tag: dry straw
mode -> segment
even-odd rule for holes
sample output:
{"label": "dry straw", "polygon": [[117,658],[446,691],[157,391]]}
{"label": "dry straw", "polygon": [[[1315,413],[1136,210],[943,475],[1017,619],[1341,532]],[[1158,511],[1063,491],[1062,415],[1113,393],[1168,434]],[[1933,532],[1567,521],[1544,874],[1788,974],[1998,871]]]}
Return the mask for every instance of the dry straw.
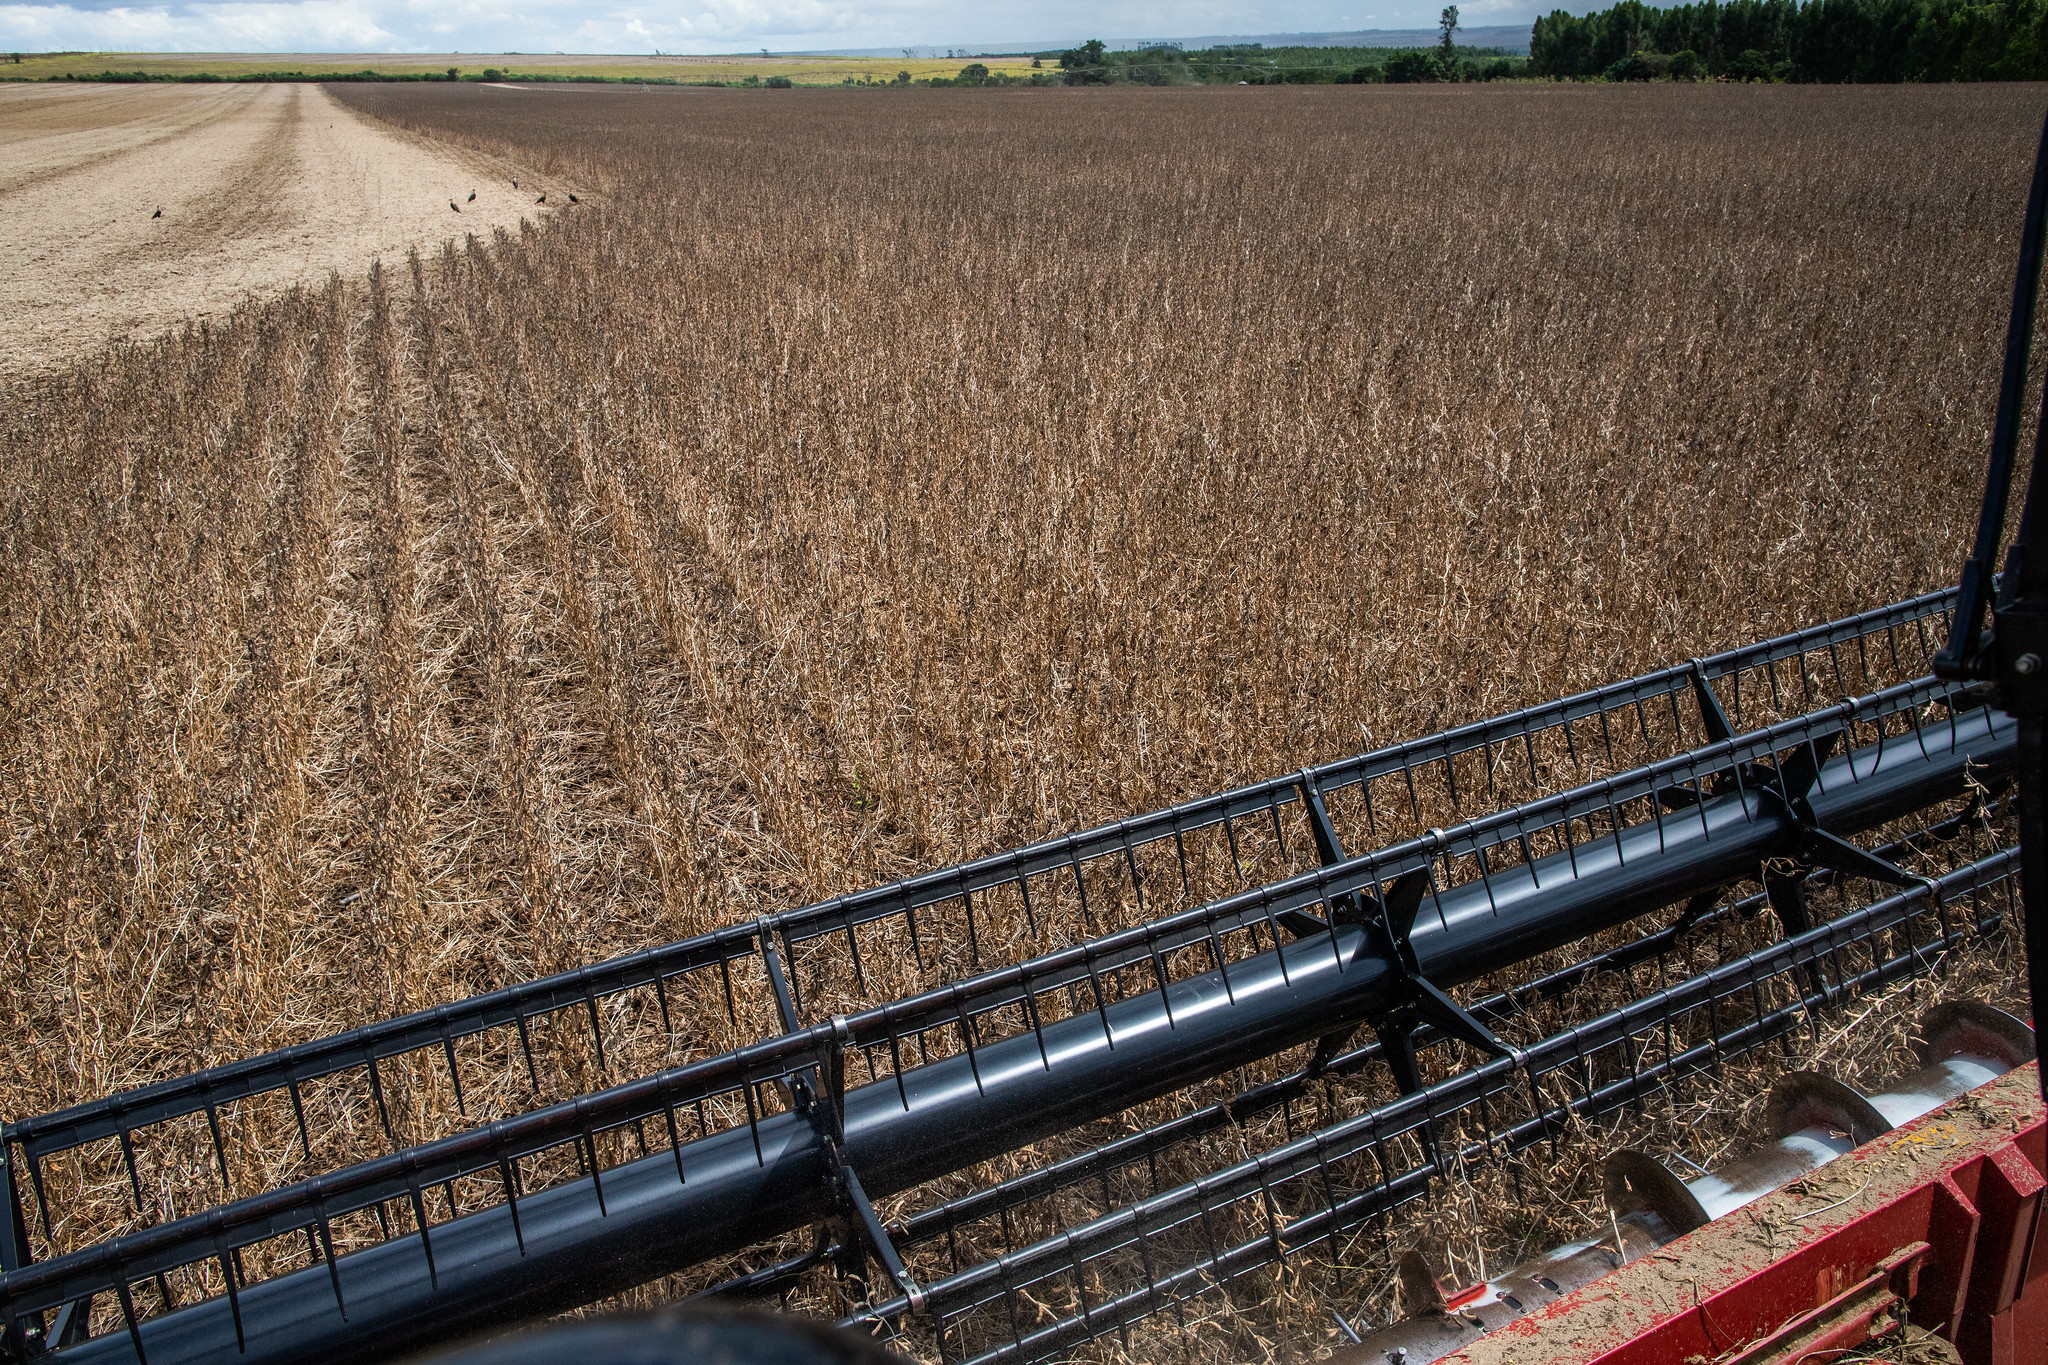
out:
{"label": "dry straw", "polygon": [[[0,420],[0,622],[8,654],[0,721],[1,1115],[31,1113],[1475,717],[1941,585],[1955,575],[1979,487],[2023,179],[2045,96],[2034,87],[1101,91],[618,95],[364,86],[341,97],[411,129],[501,149],[601,190],[518,231],[296,294],[15,389]],[[1544,1202],[1514,1209],[1478,1176],[1420,1226],[1467,1273],[1592,1222],[1587,1182],[1565,1169],[1533,1173]],[[1760,1087],[1740,1074],[1712,1097],[1582,1137],[1586,1156],[1633,1135],[1713,1156]],[[1327,1308],[1284,1296],[1255,1321],[1218,1309],[1217,1349],[1243,1360],[1324,1340]],[[1900,1003],[1816,1051],[1859,1081],[1884,1075],[1913,1011]],[[2002,965],[1965,964],[1941,988],[2011,996]]]}

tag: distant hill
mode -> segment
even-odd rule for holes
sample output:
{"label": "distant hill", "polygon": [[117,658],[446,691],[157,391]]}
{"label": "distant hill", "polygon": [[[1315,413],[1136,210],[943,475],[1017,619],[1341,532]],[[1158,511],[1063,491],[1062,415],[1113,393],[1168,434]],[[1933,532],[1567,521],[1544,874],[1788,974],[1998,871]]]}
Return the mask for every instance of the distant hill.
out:
{"label": "distant hill", "polygon": [[[1128,51],[1168,40],[1190,51],[1218,46],[1248,44],[1281,47],[1432,47],[1440,37],[1436,28],[1247,35],[1208,35],[1178,39],[1144,38],[1105,39],[1108,48]],[[962,58],[1056,52],[1077,46],[1086,39],[1078,38],[1042,42],[893,47],[811,51],[790,55],[868,57]],[[1531,24],[1463,27],[1457,32],[1460,46],[1499,49],[1518,55],[1530,52]]]}

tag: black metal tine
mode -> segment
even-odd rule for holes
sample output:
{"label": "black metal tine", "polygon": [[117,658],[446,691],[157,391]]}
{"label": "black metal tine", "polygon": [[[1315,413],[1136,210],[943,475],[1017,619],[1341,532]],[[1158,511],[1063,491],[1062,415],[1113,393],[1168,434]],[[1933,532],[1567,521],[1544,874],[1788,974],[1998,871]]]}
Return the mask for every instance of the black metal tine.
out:
{"label": "black metal tine", "polygon": [[1135,852],[1126,830],[1119,829],[1121,841],[1136,900],[1137,913],[1142,920],[1147,916],[1141,873],[1135,856]]}
{"label": "black metal tine", "polygon": [[980,1072],[974,1042],[972,1016],[958,988],[954,987],[950,991],[959,1030],[978,1094],[986,1094]]}
{"label": "black metal tine", "polygon": [[459,1116],[467,1117],[465,1099],[451,1034],[444,1018],[438,1022],[445,1058],[448,1068]]}
{"label": "black metal tine", "polygon": [[438,1288],[437,1272],[429,1233],[429,1221],[415,1165],[409,1155],[404,1163],[408,1192],[428,1270],[430,1287]]}
{"label": "black metal tine", "polygon": [[[537,1102],[541,1097],[541,1070],[532,1058],[532,1038],[526,1029],[526,1011],[520,1009],[511,1018],[518,1027],[518,1049],[526,1061],[526,1081],[532,1085],[532,1095]],[[718,964],[726,964],[722,957]]]}
{"label": "black metal tine", "polygon": [[366,1049],[367,1070],[373,1096],[381,1124],[394,1151],[399,1150],[401,1146],[393,1131],[375,1054]]}
{"label": "black metal tine", "polygon": [[[672,1040],[675,1032],[666,991],[666,980],[664,975],[657,967],[652,976],[652,982],[654,986],[665,1038]],[[858,974],[858,960],[856,952],[855,967]]]}
{"label": "black metal tine", "polygon": [[1169,989],[1168,969],[1157,945],[1157,936],[1149,926],[1145,929],[1145,941],[1154,973],[1157,991],[1170,1030],[1176,1028]]}
{"label": "black metal tine", "polygon": [[1020,870],[1016,879],[1029,932],[1035,942],[1042,942],[1041,933],[1031,901],[1029,885],[1029,874]]}
{"label": "black metal tine", "polygon": [[755,1083],[750,1077],[742,1080],[740,1088],[745,1105],[748,1123],[757,1160],[757,1165],[765,1166],[765,1157],[759,1135],[757,1103],[754,1088]]}
{"label": "black metal tine", "polygon": [[1091,934],[1096,933],[1094,920],[1089,904],[1084,872],[1077,854],[1070,849],[1068,861],[1074,876],[1084,925]]}
{"label": "black metal tine", "polygon": [[518,1207],[518,1183],[512,1159],[508,1153],[500,1151],[497,1162],[504,1199],[515,1236],[515,1243],[521,1256],[525,1255],[522,1224]]}
{"label": "black metal tine", "polygon": [[[1630,702],[1638,721],[1638,729],[1646,752],[1654,750],[1654,741],[1647,726],[1647,716],[1641,695],[1639,691],[1631,697]],[[1602,714],[1604,730],[1606,713],[1603,708]],[[1610,752],[1610,764],[1615,761]]]}
{"label": "black metal tine", "polygon": [[343,1319],[347,1321],[347,1312],[335,1257],[331,1228],[323,1213],[315,1218],[315,1225],[318,1229],[319,1244],[322,1249],[338,1311]]}
{"label": "black metal tine", "polygon": [[1226,812],[1223,822],[1227,844],[1237,885],[1242,886],[1246,880],[1235,833],[1234,818]]}
{"label": "black metal tine", "polygon": [[1225,988],[1227,1002],[1234,1006],[1236,1002],[1225,954],[1216,927],[1214,915],[1205,917],[1204,928],[1211,955],[1213,968],[1220,977]]}
{"label": "black metal tine", "polygon": [[736,1027],[738,1022],[735,996],[730,968],[730,958],[721,951],[718,958],[718,965],[720,970],[723,988],[724,1001],[727,1009],[729,1022]]}
{"label": "black metal tine", "polygon": [[973,905],[971,888],[963,871],[959,878],[960,897],[965,915],[970,952],[970,970],[977,972],[981,970],[978,945],[978,935]]}
{"label": "black metal tine", "polygon": [[1576,863],[1576,847],[1571,835],[1572,818],[1569,811],[1565,811],[1559,825],[1566,848],[1571,875],[1574,879],[1580,875]]}
{"label": "black metal tine", "polygon": [[670,1144],[670,1148],[677,1171],[679,1185],[686,1184],[687,1180],[681,1152],[683,1144],[675,1116],[674,1104],[665,1102],[663,1106],[663,1115]]}
{"label": "black metal tine", "polygon": [[1098,1015],[1102,1024],[1106,1043],[1111,1052],[1116,1047],[1111,1025],[1106,1012],[1106,1002],[1101,980],[1095,965],[1095,953],[1092,945],[1086,945],[1083,951],[1083,959],[1091,985]]}
{"label": "black metal tine", "polygon": [[137,1357],[138,1365],[147,1365],[145,1351],[139,1329],[139,1320],[129,1282],[124,1274],[117,1274],[115,1287],[125,1323]]}
{"label": "black metal tine", "polygon": [[1183,888],[1183,901],[1191,899],[1193,895],[1188,865],[1188,858],[1179,815],[1176,811],[1173,820],[1172,835],[1175,847],[1178,867]]}
{"label": "black metal tine", "polygon": [[[229,1302],[231,1316],[235,1332],[238,1352],[246,1352],[247,1346],[239,1300],[236,1266],[225,1250],[217,1250],[217,1260],[224,1278],[226,1296]],[[215,1240],[217,1249],[221,1246],[222,1239],[216,1229]]]}
{"label": "black metal tine", "polygon": [[1479,870],[1479,880],[1488,898],[1490,914],[1494,917],[1498,918],[1498,906],[1491,883],[1491,875],[1485,848],[1480,845],[1475,844],[1473,851],[1476,863]]}
{"label": "black metal tine", "polygon": [[1602,783],[1602,788],[1606,811],[1610,822],[1618,865],[1626,866],[1623,839],[1623,821],[1614,799],[1614,784],[1612,779],[1607,779]]}
{"label": "black metal tine", "polygon": [[1036,991],[1028,971],[1022,983],[1021,992],[1021,1008],[1036,1041],[1044,1069],[1050,1072],[1049,1052],[1043,1035],[1042,1020],[1037,1004]]}
{"label": "black metal tine", "polygon": [[603,1027],[594,992],[586,988],[583,996],[599,1077],[605,1077],[610,1071],[602,1034]]}
{"label": "black metal tine", "polygon": [[298,1132],[307,1161],[311,1163],[314,1159],[311,1147],[309,1131],[298,1081],[296,1076],[288,1076],[287,1087],[291,1101]]}
{"label": "black metal tine", "polygon": [[918,937],[918,908],[908,904],[903,910],[903,922],[909,929],[909,952],[918,964],[918,970],[924,973],[924,941]]}
{"label": "black metal tine", "polygon": [[888,1028],[888,1043],[893,1074],[899,1094],[899,1100],[905,1112],[909,1111],[906,1086],[903,1078],[904,1070],[900,1046],[900,1034],[893,1020],[893,1005],[885,1008],[884,1021]]}
{"label": "black metal tine", "polygon": [[1276,964],[1280,969],[1283,985],[1291,988],[1292,982],[1285,953],[1281,951],[1282,944],[1281,931],[1270,890],[1261,894],[1260,906],[1264,913],[1264,921],[1272,938]]}
{"label": "black metal tine", "polygon": [[582,1144],[588,1153],[589,1169],[600,1217],[608,1217],[608,1211],[602,1188],[603,1165],[596,1143],[596,1135],[588,1119],[585,1100],[580,1096],[575,1105]]}
{"label": "black metal tine", "polygon": [[[123,1124],[119,1131],[119,1143],[130,1180],[136,1211],[139,1216],[145,1214],[143,1195],[131,1129]],[[40,1161],[32,1159],[30,1164],[31,1178],[46,1231],[51,1229],[52,1225],[40,1175]]]}

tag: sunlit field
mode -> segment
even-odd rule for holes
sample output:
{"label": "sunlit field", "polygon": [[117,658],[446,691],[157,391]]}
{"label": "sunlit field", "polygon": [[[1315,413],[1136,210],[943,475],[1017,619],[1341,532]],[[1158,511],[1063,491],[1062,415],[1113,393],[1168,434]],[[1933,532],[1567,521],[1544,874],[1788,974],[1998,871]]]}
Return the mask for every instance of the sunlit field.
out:
{"label": "sunlit field", "polygon": [[[1952,583],[1975,522],[2027,166],[2048,94],[2037,87],[1351,87],[782,93],[367,84],[328,87],[343,104],[405,133],[580,187],[575,212],[552,212],[14,383],[0,418],[2,576],[0,1114],[30,1114],[1507,710]],[[1598,1178],[1574,1167],[1511,1232],[1479,1197],[1433,1215],[1499,1258],[1597,1208]],[[1922,995],[1804,1047],[1861,1081],[1891,1075]],[[1987,952],[1940,989],[2010,1000],[2006,964]],[[1583,1138],[1581,1154],[1681,1127],[1675,1110]],[[1734,1140],[1758,1081],[1701,1102]],[[1219,1351],[1248,1359],[1272,1323],[1219,1325]],[[1322,1344],[1329,1314],[1313,1305],[1290,1330]]]}

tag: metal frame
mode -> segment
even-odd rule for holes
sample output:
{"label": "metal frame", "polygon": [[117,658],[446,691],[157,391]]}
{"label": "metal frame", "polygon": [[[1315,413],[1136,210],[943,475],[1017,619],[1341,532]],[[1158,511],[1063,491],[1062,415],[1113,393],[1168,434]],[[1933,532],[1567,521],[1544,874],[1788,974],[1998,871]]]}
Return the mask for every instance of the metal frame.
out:
{"label": "metal frame", "polygon": [[[319,1360],[394,1350],[575,1305],[820,1220],[839,1219],[910,1299],[918,1292],[868,1202],[1031,1141],[1407,1007],[1420,980],[1451,987],[1753,873],[1761,860],[1809,851],[1817,827],[1853,833],[1963,791],[1973,771],[1994,779],[2009,759],[2010,733],[1988,710],[1959,708],[1943,685],[1927,678],[1883,690],[1005,968],[820,1024],[801,1027],[793,992],[784,988],[773,923],[754,926],[785,1032],[770,1040],[209,1209],[0,1276],[0,1311],[31,1332],[42,1314],[99,1294],[118,1300],[126,1331],[81,1342],[66,1355]],[[173,1313],[139,1314],[130,1287],[209,1267],[214,1296]],[[337,1258],[336,1221],[369,1212],[400,1223],[374,1246]],[[301,1237],[305,1269],[252,1279],[243,1252]],[[522,1172],[537,1158],[565,1152],[582,1172],[543,1190],[526,1190]],[[1400,886],[1412,887],[1413,931],[1398,933],[1388,909]],[[464,1206],[456,1186],[490,1188]],[[1845,734],[1857,748],[1821,761]],[[1868,854],[1848,874],[1871,875]]]}

